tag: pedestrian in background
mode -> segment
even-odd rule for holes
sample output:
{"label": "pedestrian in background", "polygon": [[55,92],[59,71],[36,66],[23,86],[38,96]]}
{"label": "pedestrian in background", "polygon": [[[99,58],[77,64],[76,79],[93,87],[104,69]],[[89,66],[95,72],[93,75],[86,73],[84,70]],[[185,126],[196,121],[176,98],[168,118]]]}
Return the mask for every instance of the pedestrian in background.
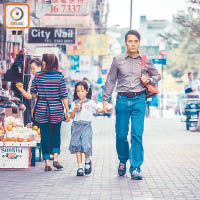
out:
{"label": "pedestrian in background", "polygon": [[[199,81],[194,78],[194,73],[192,72],[188,72],[188,80],[189,81],[185,82],[184,87],[185,93],[187,98],[199,98]],[[193,132],[200,132],[200,115],[198,115],[198,119],[196,127],[192,130],[190,131]]]}
{"label": "pedestrian in background", "polygon": [[[84,81],[80,81],[75,85],[74,98],[74,102],[73,102],[70,110],[71,114],[70,116],[73,120],[72,126],[71,129],[71,137],[69,149],[72,155],[76,153],[77,161],[78,165],[77,176],[84,176],[84,174],[90,174],[92,170],[92,162],[90,158],[91,155],[92,157],[92,134],[93,136],[91,124],[92,118],[94,113],[99,112],[103,112],[103,109],[98,109],[96,103],[92,100],[91,99],[91,94],[92,96],[91,90],[89,90],[88,84]],[[85,170],[83,170],[82,157],[82,153],[84,153],[85,157]]]}
{"label": "pedestrian in background", "polygon": [[23,88],[23,84],[16,84],[16,86],[21,93],[25,98],[30,100],[31,98],[32,100],[32,96],[30,92],[32,82],[34,77],[36,73],[41,71],[42,69],[42,63],[40,59],[36,58],[37,59],[32,59],[30,62],[30,66],[32,74],[28,85],[28,89],[26,92]]}
{"label": "pedestrian in background", "polygon": [[42,69],[42,61],[38,58],[34,59],[33,58],[30,62],[30,66],[32,74],[28,85],[28,89],[26,92],[23,88],[23,84],[21,84],[17,83],[16,86],[23,96],[27,99],[31,100],[32,118],[33,126],[37,124],[35,120],[34,114],[34,110],[36,103],[36,99],[32,97],[31,93],[30,91],[33,79],[36,73],[41,71]]}
{"label": "pedestrian in background", "polygon": [[[114,57],[110,70],[107,77],[104,90],[103,99],[104,110],[108,110],[107,109],[108,100],[112,93],[117,81],[117,87],[116,114],[116,147],[119,161],[118,174],[122,177],[126,172],[126,163],[129,158],[130,160],[130,167],[129,171],[131,175],[132,179],[136,179],[138,180],[142,179],[141,168],[143,161],[143,156],[144,156],[142,139],[144,127],[145,107],[145,93],[146,89],[144,85],[147,83],[154,84],[162,78],[154,66],[151,60],[147,60],[145,68],[146,72],[151,75],[151,79],[146,76],[142,76],[141,59],[139,52],[140,40],[141,36],[136,30],[131,30],[126,33],[125,38],[125,42],[127,50],[127,54]],[[131,117],[131,146],[129,151],[129,145],[127,137],[129,130],[129,121]]]}
{"label": "pedestrian in background", "polygon": [[193,72],[188,72],[188,80],[186,83],[185,81],[184,88],[186,96],[186,97],[191,98],[197,98],[199,97],[199,93],[198,88],[199,90],[199,84],[198,80],[196,80],[195,81]]}
{"label": "pedestrian in background", "polygon": [[[53,165],[56,169],[60,169],[64,167],[58,162],[58,156],[60,153],[60,142],[61,144],[60,133],[61,123],[65,118],[68,122],[70,119],[68,112],[69,112],[67,91],[66,84],[64,77],[59,71],[58,61],[57,57],[53,54],[44,54],[42,58],[43,70],[42,72],[36,74],[31,87],[31,92],[32,96],[39,98],[38,99],[35,109],[35,119],[39,124],[40,129],[41,133],[41,143],[43,158],[45,161],[45,171],[50,171],[52,170],[49,159],[50,159],[51,148],[50,145],[50,139],[52,136],[52,151],[54,158]],[[66,111],[66,117],[64,111],[64,106]]]}

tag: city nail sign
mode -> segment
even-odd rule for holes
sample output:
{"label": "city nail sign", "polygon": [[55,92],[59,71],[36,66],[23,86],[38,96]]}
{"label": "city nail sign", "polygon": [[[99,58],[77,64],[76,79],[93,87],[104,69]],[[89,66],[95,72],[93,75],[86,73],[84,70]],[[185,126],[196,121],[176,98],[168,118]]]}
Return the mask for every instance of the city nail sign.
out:
{"label": "city nail sign", "polygon": [[28,43],[46,43],[65,44],[74,44],[75,42],[75,28],[55,28],[37,27],[30,27],[28,31]]}

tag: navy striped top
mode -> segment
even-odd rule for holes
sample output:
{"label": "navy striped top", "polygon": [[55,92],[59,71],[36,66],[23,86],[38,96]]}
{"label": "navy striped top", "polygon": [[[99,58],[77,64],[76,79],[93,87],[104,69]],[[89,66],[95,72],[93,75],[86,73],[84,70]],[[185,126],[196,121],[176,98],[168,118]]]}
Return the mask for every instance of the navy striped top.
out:
{"label": "navy striped top", "polygon": [[61,100],[68,97],[67,91],[66,84],[64,77],[61,73],[57,72],[50,72],[42,73],[40,72],[35,75],[35,77],[32,82],[31,89],[31,94],[38,94],[38,98],[37,103],[35,109],[35,120],[40,123],[58,123],[64,120],[64,108]]}

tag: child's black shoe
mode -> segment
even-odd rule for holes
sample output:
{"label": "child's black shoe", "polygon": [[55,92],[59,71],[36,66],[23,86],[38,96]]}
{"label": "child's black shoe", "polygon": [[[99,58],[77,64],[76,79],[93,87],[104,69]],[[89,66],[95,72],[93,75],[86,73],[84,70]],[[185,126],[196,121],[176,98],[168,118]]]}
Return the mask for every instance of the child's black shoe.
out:
{"label": "child's black shoe", "polygon": [[77,171],[77,176],[84,176],[84,173],[82,168],[79,168]]}
{"label": "child's black shoe", "polygon": [[90,174],[92,171],[92,162],[91,159],[89,163],[85,163],[85,174]]}

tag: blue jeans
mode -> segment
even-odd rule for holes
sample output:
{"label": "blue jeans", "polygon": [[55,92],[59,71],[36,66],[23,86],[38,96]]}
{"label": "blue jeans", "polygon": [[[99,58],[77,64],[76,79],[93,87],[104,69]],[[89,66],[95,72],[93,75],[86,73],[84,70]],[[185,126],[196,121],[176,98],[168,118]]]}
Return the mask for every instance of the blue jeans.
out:
{"label": "blue jeans", "polygon": [[60,154],[60,146],[61,142],[60,135],[61,122],[56,124],[46,123],[40,123],[39,128],[40,126],[41,138],[41,146],[43,155],[43,159],[46,160],[46,159],[50,159],[50,155],[52,152],[52,154],[56,153]]}
{"label": "blue jeans", "polygon": [[[118,157],[118,158],[122,163],[126,163],[129,158],[130,160],[130,167],[129,172],[132,173],[137,167],[140,171],[140,166],[142,165],[143,161],[144,154],[143,150],[142,137],[144,128],[145,106],[145,94],[141,94],[143,95],[133,97],[129,97],[117,95],[116,106],[116,146]],[[129,130],[129,123],[131,117],[131,146],[129,151],[129,144],[127,138]]]}

